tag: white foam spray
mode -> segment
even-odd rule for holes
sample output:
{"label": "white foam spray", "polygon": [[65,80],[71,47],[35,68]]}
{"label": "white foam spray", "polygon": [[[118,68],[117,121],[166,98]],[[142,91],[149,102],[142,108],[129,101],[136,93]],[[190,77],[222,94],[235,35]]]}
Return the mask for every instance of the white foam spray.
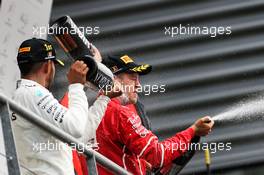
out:
{"label": "white foam spray", "polygon": [[263,120],[264,118],[264,97],[259,98],[254,100],[241,102],[237,105],[233,107],[225,112],[219,114],[213,117],[213,121],[221,123],[226,122],[239,122],[257,120]]}

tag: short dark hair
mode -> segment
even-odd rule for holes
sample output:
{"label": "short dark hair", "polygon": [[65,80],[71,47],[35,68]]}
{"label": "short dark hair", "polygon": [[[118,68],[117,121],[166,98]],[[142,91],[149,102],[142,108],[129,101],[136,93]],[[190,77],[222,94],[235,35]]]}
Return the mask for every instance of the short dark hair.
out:
{"label": "short dark hair", "polygon": [[39,63],[30,63],[18,64],[20,70],[21,76],[26,76],[40,68],[41,65],[42,67],[42,63],[43,64],[46,62],[43,62]]}

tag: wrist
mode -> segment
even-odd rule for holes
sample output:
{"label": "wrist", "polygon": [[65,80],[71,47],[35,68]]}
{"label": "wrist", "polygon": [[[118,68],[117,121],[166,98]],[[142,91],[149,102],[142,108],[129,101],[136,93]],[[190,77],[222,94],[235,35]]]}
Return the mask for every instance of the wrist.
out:
{"label": "wrist", "polygon": [[195,137],[196,135],[197,137],[197,127],[194,125],[192,125],[191,128],[193,129]]}

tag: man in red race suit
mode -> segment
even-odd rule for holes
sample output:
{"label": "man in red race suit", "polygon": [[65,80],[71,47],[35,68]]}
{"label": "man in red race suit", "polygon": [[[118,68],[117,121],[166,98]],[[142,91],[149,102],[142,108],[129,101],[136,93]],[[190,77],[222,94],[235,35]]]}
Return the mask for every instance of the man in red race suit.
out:
{"label": "man in red race suit", "polygon": [[[123,86],[123,94],[119,97],[113,99],[109,102],[104,116],[96,131],[96,137],[99,147],[98,152],[102,154],[130,172],[134,174],[146,174],[148,163],[150,164],[152,168],[161,168],[170,164],[174,160],[182,155],[187,150],[187,146],[194,136],[205,136],[210,132],[214,124],[210,117],[204,117],[198,120],[190,127],[161,142],[158,139],[152,132],[143,126],[140,118],[137,113],[125,105],[134,104],[137,102],[138,96],[137,91],[140,87],[139,76],[146,75],[151,71],[152,67],[146,64],[140,65],[135,63],[133,59],[127,55],[121,56],[109,56],[108,59],[103,60],[103,63],[107,65],[107,67],[111,69],[115,76],[115,79]],[[99,175],[112,174],[110,171],[99,165],[98,166]]]}

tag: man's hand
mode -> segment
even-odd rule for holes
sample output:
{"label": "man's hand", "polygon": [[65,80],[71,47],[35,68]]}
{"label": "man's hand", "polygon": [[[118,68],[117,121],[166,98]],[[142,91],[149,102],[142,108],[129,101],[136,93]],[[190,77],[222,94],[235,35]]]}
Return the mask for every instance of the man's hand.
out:
{"label": "man's hand", "polygon": [[78,83],[85,84],[86,80],[86,75],[89,69],[86,64],[82,61],[75,61],[71,66],[69,71],[67,75],[69,83],[70,84]]}
{"label": "man's hand", "polygon": [[123,92],[122,91],[121,83],[120,83],[116,80],[114,79],[113,81],[114,83],[113,87],[110,87],[112,88],[105,91],[103,91],[103,93],[104,95],[109,97],[110,98],[114,98],[119,96],[122,95]]}
{"label": "man's hand", "polygon": [[99,62],[102,62],[102,57],[99,50],[93,45],[91,45],[91,49],[90,49],[92,53],[95,60]]}
{"label": "man's hand", "polygon": [[193,130],[194,128],[195,134],[195,135],[199,136],[203,136],[208,135],[211,131],[212,128],[214,124],[214,121],[210,118],[212,117],[207,116],[202,118],[201,118],[196,121],[192,126]]}

